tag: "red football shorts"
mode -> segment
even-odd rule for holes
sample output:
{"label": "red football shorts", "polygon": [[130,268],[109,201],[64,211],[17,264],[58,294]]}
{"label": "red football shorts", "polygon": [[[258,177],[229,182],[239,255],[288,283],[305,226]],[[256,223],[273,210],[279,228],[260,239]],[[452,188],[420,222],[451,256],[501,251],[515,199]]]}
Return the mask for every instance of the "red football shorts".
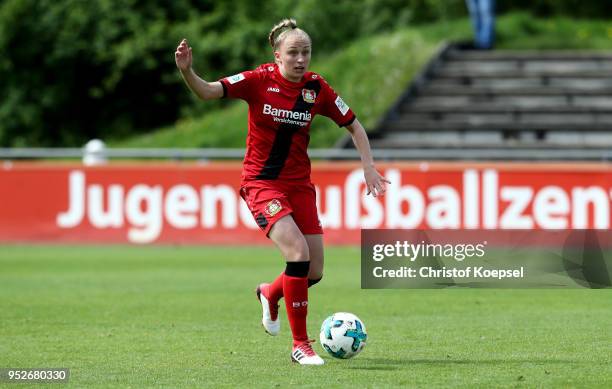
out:
{"label": "red football shorts", "polygon": [[316,205],[316,194],[314,186],[310,183],[300,183],[260,180],[246,182],[242,184],[240,191],[241,196],[245,201],[260,229],[268,236],[270,229],[282,217],[291,214],[302,234],[322,234],[323,232],[318,216]]}

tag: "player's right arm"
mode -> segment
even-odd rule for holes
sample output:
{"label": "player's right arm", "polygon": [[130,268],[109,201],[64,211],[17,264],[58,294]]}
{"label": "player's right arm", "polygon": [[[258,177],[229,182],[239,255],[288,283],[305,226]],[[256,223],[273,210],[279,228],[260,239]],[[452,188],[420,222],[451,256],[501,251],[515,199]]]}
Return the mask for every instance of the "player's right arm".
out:
{"label": "player's right arm", "polygon": [[219,81],[212,82],[208,82],[199,77],[192,68],[192,49],[188,44],[187,40],[183,39],[180,43],[175,53],[175,60],[177,67],[180,71],[182,77],[189,88],[193,93],[201,99],[205,100],[222,98],[224,95],[223,87]]}

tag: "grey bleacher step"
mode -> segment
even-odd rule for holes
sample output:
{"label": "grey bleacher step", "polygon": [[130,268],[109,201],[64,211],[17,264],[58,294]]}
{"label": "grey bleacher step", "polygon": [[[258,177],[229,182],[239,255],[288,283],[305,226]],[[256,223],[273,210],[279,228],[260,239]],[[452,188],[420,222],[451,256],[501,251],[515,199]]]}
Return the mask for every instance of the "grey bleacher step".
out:
{"label": "grey bleacher step", "polygon": [[462,122],[434,121],[430,120],[422,121],[402,119],[388,123],[386,129],[391,132],[408,131],[472,131],[476,130],[483,131],[612,131],[612,123],[562,123],[558,122],[552,123],[543,123],[539,121],[523,121],[519,122],[511,121],[498,121],[484,120],[472,123]]}
{"label": "grey bleacher step", "polygon": [[519,51],[507,50],[481,51],[471,50],[462,51],[452,50],[445,57],[449,60],[454,60],[458,59],[465,60],[492,61],[520,60],[525,61],[533,60],[542,61],[552,61],[565,60],[608,61],[612,60],[612,53],[608,52],[594,51],[578,51],[532,50],[524,50]]}
{"label": "grey bleacher step", "polygon": [[470,95],[466,96],[424,96],[417,99],[411,105],[415,107],[426,106],[434,106],[445,107],[449,109],[456,107],[462,107],[474,104],[483,104],[491,106],[497,105],[518,108],[523,107],[527,108],[532,107],[562,107],[566,106],[604,109],[607,108],[612,108],[612,99],[605,96],[572,96],[571,101],[565,96],[515,96],[511,95],[475,96]]}
{"label": "grey bleacher step", "polygon": [[434,86],[461,86],[470,88],[477,87],[504,88],[527,87],[556,87],[579,88],[599,88],[612,87],[612,78],[602,79],[562,78],[564,77],[556,78],[555,77],[549,78],[528,77],[526,78],[481,78],[457,77],[455,78],[447,78],[433,79],[429,81],[429,85]]}
{"label": "grey bleacher step", "polygon": [[400,112],[405,113],[425,113],[434,114],[457,113],[510,113],[517,114],[532,113],[587,114],[595,115],[602,114],[608,114],[612,115],[612,107],[582,106],[575,106],[567,104],[558,106],[513,106],[505,104],[482,102],[484,103],[472,103],[464,105],[454,106],[449,106],[438,104],[407,105],[400,107]]}
{"label": "grey bleacher step", "polygon": [[557,62],[535,61],[530,62],[512,61],[482,62],[476,61],[451,61],[436,69],[455,72],[464,72],[468,71],[480,73],[519,71],[528,74],[535,72],[548,73],[554,74],[559,73],[612,71],[612,61],[571,61]]}
{"label": "grey bleacher step", "polygon": [[502,132],[480,132],[476,131],[456,132],[443,131],[437,132],[416,131],[412,132],[403,132],[391,133],[385,138],[372,140],[372,144],[382,148],[407,147],[442,147],[457,148],[466,146],[473,147],[492,147],[507,146],[531,148],[542,147],[574,148],[578,146],[588,148],[612,148],[612,134],[599,132],[587,134],[566,132],[555,132],[547,133],[545,138],[539,139],[533,133],[527,132],[517,133],[513,138],[506,138]]}
{"label": "grey bleacher step", "polygon": [[524,124],[538,126],[547,125],[547,126],[570,125],[588,125],[592,124],[603,125],[608,125],[608,129],[612,129],[612,114],[602,114],[598,115],[586,114],[564,113],[523,113],[519,115],[512,113],[490,113],[454,112],[450,111],[442,114],[435,115],[419,113],[405,113],[400,116],[400,121],[409,122],[429,122],[443,125],[456,123],[468,126],[484,125],[488,123],[495,125],[507,124]]}
{"label": "grey bleacher step", "polygon": [[[472,144],[490,145],[493,146],[501,140],[504,140],[504,133],[496,131],[468,131],[464,132],[450,131],[438,131],[434,132],[418,131],[406,131],[404,132],[391,132],[384,138],[373,139],[372,141],[377,143],[386,142],[390,144],[411,142],[415,145],[425,146],[427,143],[444,144],[450,147],[458,142],[464,142]],[[545,139],[545,143],[550,145],[557,144],[561,146],[566,146],[570,145],[574,142],[583,143],[591,139],[596,140],[590,147],[599,147],[612,145],[612,133],[600,132],[589,132],[587,131],[579,133],[567,132],[557,132],[553,131],[547,133]],[[542,139],[536,139],[533,132],[526,131],[517,134],[514,138],[515,143],[519,143],[523,142],[527,146],[534,145]]]}
{"label": "grey bleacher step", "polygon": [[408,150],[424,157],[431,151],[441,158],[456,159],[471,155],[469,150],[478,150],[479,158],[565,158],[569,159],[600,158],[604,155],[612,155],[612,52],[582,51],[459,51],[451,48],[427,71],[424,82],[414,84],[411,94],[384,123],[379,137],[371,140],[372,148]]}
{"label": "grey bleacher step", "polygon": [[500,133],[499,139],[492,141],[474,139],[472,140],[468,139],[442,140],[419,137],[400,139],[383,139],[372,141],[370,145],[374,148],[391,149],[419,148],[424,149],[433,147],[437,147],[449,149],[460,149],[468,147],[473,148],[511,148],[534,149],[548,148],[553,149],[574,149],[578,147],[585,149],[603,149],[612,147],[612,138],[608,139],[604,142],[600,140],[592,140],[589,138],[583,138],[553,139],[550,136],[543,141],[534,141],[533,139],[519,140],[515,140],[503,139]]}
{"label": "grey bleacher step", "polygon": [[476,143],[485,143],[489,144],[500,140],[501,133],[497,132],[479,131],[462,132],[450,131],[438,131],[434,133],[430,132],[411,131],[409,132],[395,132],[389,133],[387,137],[382,139],[376,139],[377,142],[381,141],[400,142],[408,141],[415,142],[425,139],[428,141],[433,141],[436,143],[452,144],[457,141],[462,140],[470,140]]}
{"label": "grey bleacher step", "polygon": [[597,86],[593,87],[571,87],[549,86],[528,87],[512,85],[507,85],[503,87],[495,88],[484,86],[474,86],[468,87],[451,84],[447,85],[441,84],[435,85],[427,85],[419,91],[419,96],[441,96],[468,95],[472,96],[485,95],[513,95],[536,96],[559,95],[571,95],[608,96],[612,99],[612,86],[606,87]]}
{"label": "grey bleacher step", "polygon": [[612,69],[603,70],[573,71],[564,71],[552,68],[547,70],[513,69],[511,70],[489,71],[477,68],[461,69],[443,68],[434,71],[433,77],[438,78],[493,78],[497,79],[518,78],[577,78],[604,79],[612,77]]}

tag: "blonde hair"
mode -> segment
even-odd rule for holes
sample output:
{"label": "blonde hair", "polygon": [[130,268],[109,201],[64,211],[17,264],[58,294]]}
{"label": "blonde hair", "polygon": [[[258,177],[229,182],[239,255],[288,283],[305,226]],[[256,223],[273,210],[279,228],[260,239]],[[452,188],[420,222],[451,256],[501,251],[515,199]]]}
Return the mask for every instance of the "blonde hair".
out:
{"label": "blonde hair", "polygon": [[273,27],[269,34],[269,41],[274,51],[278,50],[281,44],[284,40],[289,34],[298,34],[306,38],[311,42],[309,35],[303,30],[297,27],[297,23],[294,19],[290,18],[291,19],[284,19]]}

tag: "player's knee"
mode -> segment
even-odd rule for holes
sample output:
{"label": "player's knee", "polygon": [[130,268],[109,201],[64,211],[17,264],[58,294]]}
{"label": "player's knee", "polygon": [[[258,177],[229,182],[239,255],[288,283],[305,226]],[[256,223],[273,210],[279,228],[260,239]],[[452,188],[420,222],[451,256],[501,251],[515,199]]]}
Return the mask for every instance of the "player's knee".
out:
{"label": "player's knee", "polygon": [[321,271],[320,276],[314,276],[309,274],[308,285],[308,287],[310,287],[320,282],[323,276]]}
{"label": "player's knee", "polygon": [[308,273],[309,280],[316,280],[317,283],[323,276],[323,270],[321,266],[317,266],[317,264],[311,259],[311,264],[309,274]]}

